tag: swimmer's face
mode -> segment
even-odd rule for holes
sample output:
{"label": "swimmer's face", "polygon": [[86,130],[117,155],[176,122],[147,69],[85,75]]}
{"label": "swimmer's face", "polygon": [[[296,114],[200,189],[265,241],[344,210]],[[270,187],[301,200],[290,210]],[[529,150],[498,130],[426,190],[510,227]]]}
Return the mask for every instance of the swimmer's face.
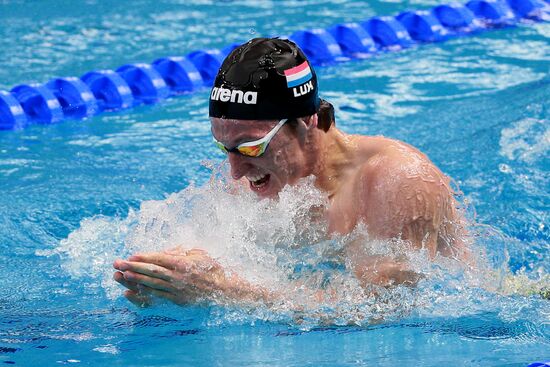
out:
{"label": "swimmer's face", "polygon": [[[246,179],[250,188],[261,197],[274,197],[285,185],[295,183],[299,178],[304,177],[308,174],[305,170],[305,156],[296,133],[289,123],[285,123],[272,139],[264,153],[258,157],[248,157],[236,152],[228,152],[228,158],[231,168],[231,175],[235,180]],[[260,139],[270,132],[277,124],[278,120],[239,120],[215,118],[211,118],[212,133],[215,139],[228,148],[233,148],[240,144]]]}

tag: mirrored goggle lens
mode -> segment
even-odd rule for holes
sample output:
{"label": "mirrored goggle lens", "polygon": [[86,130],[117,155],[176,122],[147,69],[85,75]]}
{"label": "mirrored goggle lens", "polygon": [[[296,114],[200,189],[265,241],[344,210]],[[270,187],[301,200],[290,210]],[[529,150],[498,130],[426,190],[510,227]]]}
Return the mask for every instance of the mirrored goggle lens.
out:
{"label": "mirrored goggle lens", "polygon": [[257,157],[261,155],[264,151],[264,144],[257,144],[259,145],[238,147],[237,150],[242,154],[246,156],[253,157]]}

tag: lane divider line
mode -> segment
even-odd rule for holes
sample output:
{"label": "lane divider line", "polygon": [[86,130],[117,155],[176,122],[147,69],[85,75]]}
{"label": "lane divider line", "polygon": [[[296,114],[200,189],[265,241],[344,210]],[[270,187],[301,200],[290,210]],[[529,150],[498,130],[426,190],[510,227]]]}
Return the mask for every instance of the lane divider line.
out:
{"label": "lane divider line", "polygon": [[[34,124],[51,124],[67,119],[83,119],[107,111],[115,111],[142,104],[153,104],[169,97],[193,92],[212,85],[217,72],[226,55],[240,44],[233,43],[220,50],[215,49],[194,51],[184,56],[159,58],[150,64],[140,63],[124,65],[115,70],[98,70],[89,72],[80,77],[55,78],[44,84],[20,84],[8,91],[0,91],[0,130],[21,129]],[[430,10],[406,11],[394,16],[373,17],[362,22],[337,24],[327,29],[300,30],[286,37],[298,44],[314,66],[318,66],[368,57],[380,52],[398,51],[419,44],[445,41],[451,38],[471,35],[485,30],[513,26],[519,22],[550,21],[550,0],[471,0],[465,4],[455,3],[439,5]]]}

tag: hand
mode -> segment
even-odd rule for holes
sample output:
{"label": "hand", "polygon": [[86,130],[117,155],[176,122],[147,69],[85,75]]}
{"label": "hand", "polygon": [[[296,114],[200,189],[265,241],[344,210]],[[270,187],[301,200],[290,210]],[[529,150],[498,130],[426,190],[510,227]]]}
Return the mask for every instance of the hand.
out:
{"label": "hand", "polygon": [[228,280],[221,265],[209,256],[206,251],[199,249],[184,250],[179,248],[160,252],[137,254],[132,256],[126,260],[117,259],[112,266],[118,270],[114,275],[114,279],[128,289],[125,293],[125,297],[133,303],[142,306],[151,305],[151,295],[160,297],[181,305],[199,301],[206,298],[223,296],[228,288]]}
{"label": "hand", "polygon": [[409,265],[407,263],[399,262],[393,259],[381,257],[375,260],[372,267],[368,270],[373,273],[365,277],[366,280],[370,279],[370,283],[386,287],[402,285],[413,287],[423,278],[422,274],[417,273],[410,269]]}

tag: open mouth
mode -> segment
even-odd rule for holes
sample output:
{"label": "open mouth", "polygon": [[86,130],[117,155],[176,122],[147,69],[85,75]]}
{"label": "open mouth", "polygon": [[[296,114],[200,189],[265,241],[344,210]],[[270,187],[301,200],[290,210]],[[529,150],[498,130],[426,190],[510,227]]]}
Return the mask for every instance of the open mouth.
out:
{"label": "open mouth", "polygon": [[266,174],[264,175],[248,176],[246,177],[249,181],[252,188],[259,189],[267,185],[268,182],[270,178],[270,174]]}

